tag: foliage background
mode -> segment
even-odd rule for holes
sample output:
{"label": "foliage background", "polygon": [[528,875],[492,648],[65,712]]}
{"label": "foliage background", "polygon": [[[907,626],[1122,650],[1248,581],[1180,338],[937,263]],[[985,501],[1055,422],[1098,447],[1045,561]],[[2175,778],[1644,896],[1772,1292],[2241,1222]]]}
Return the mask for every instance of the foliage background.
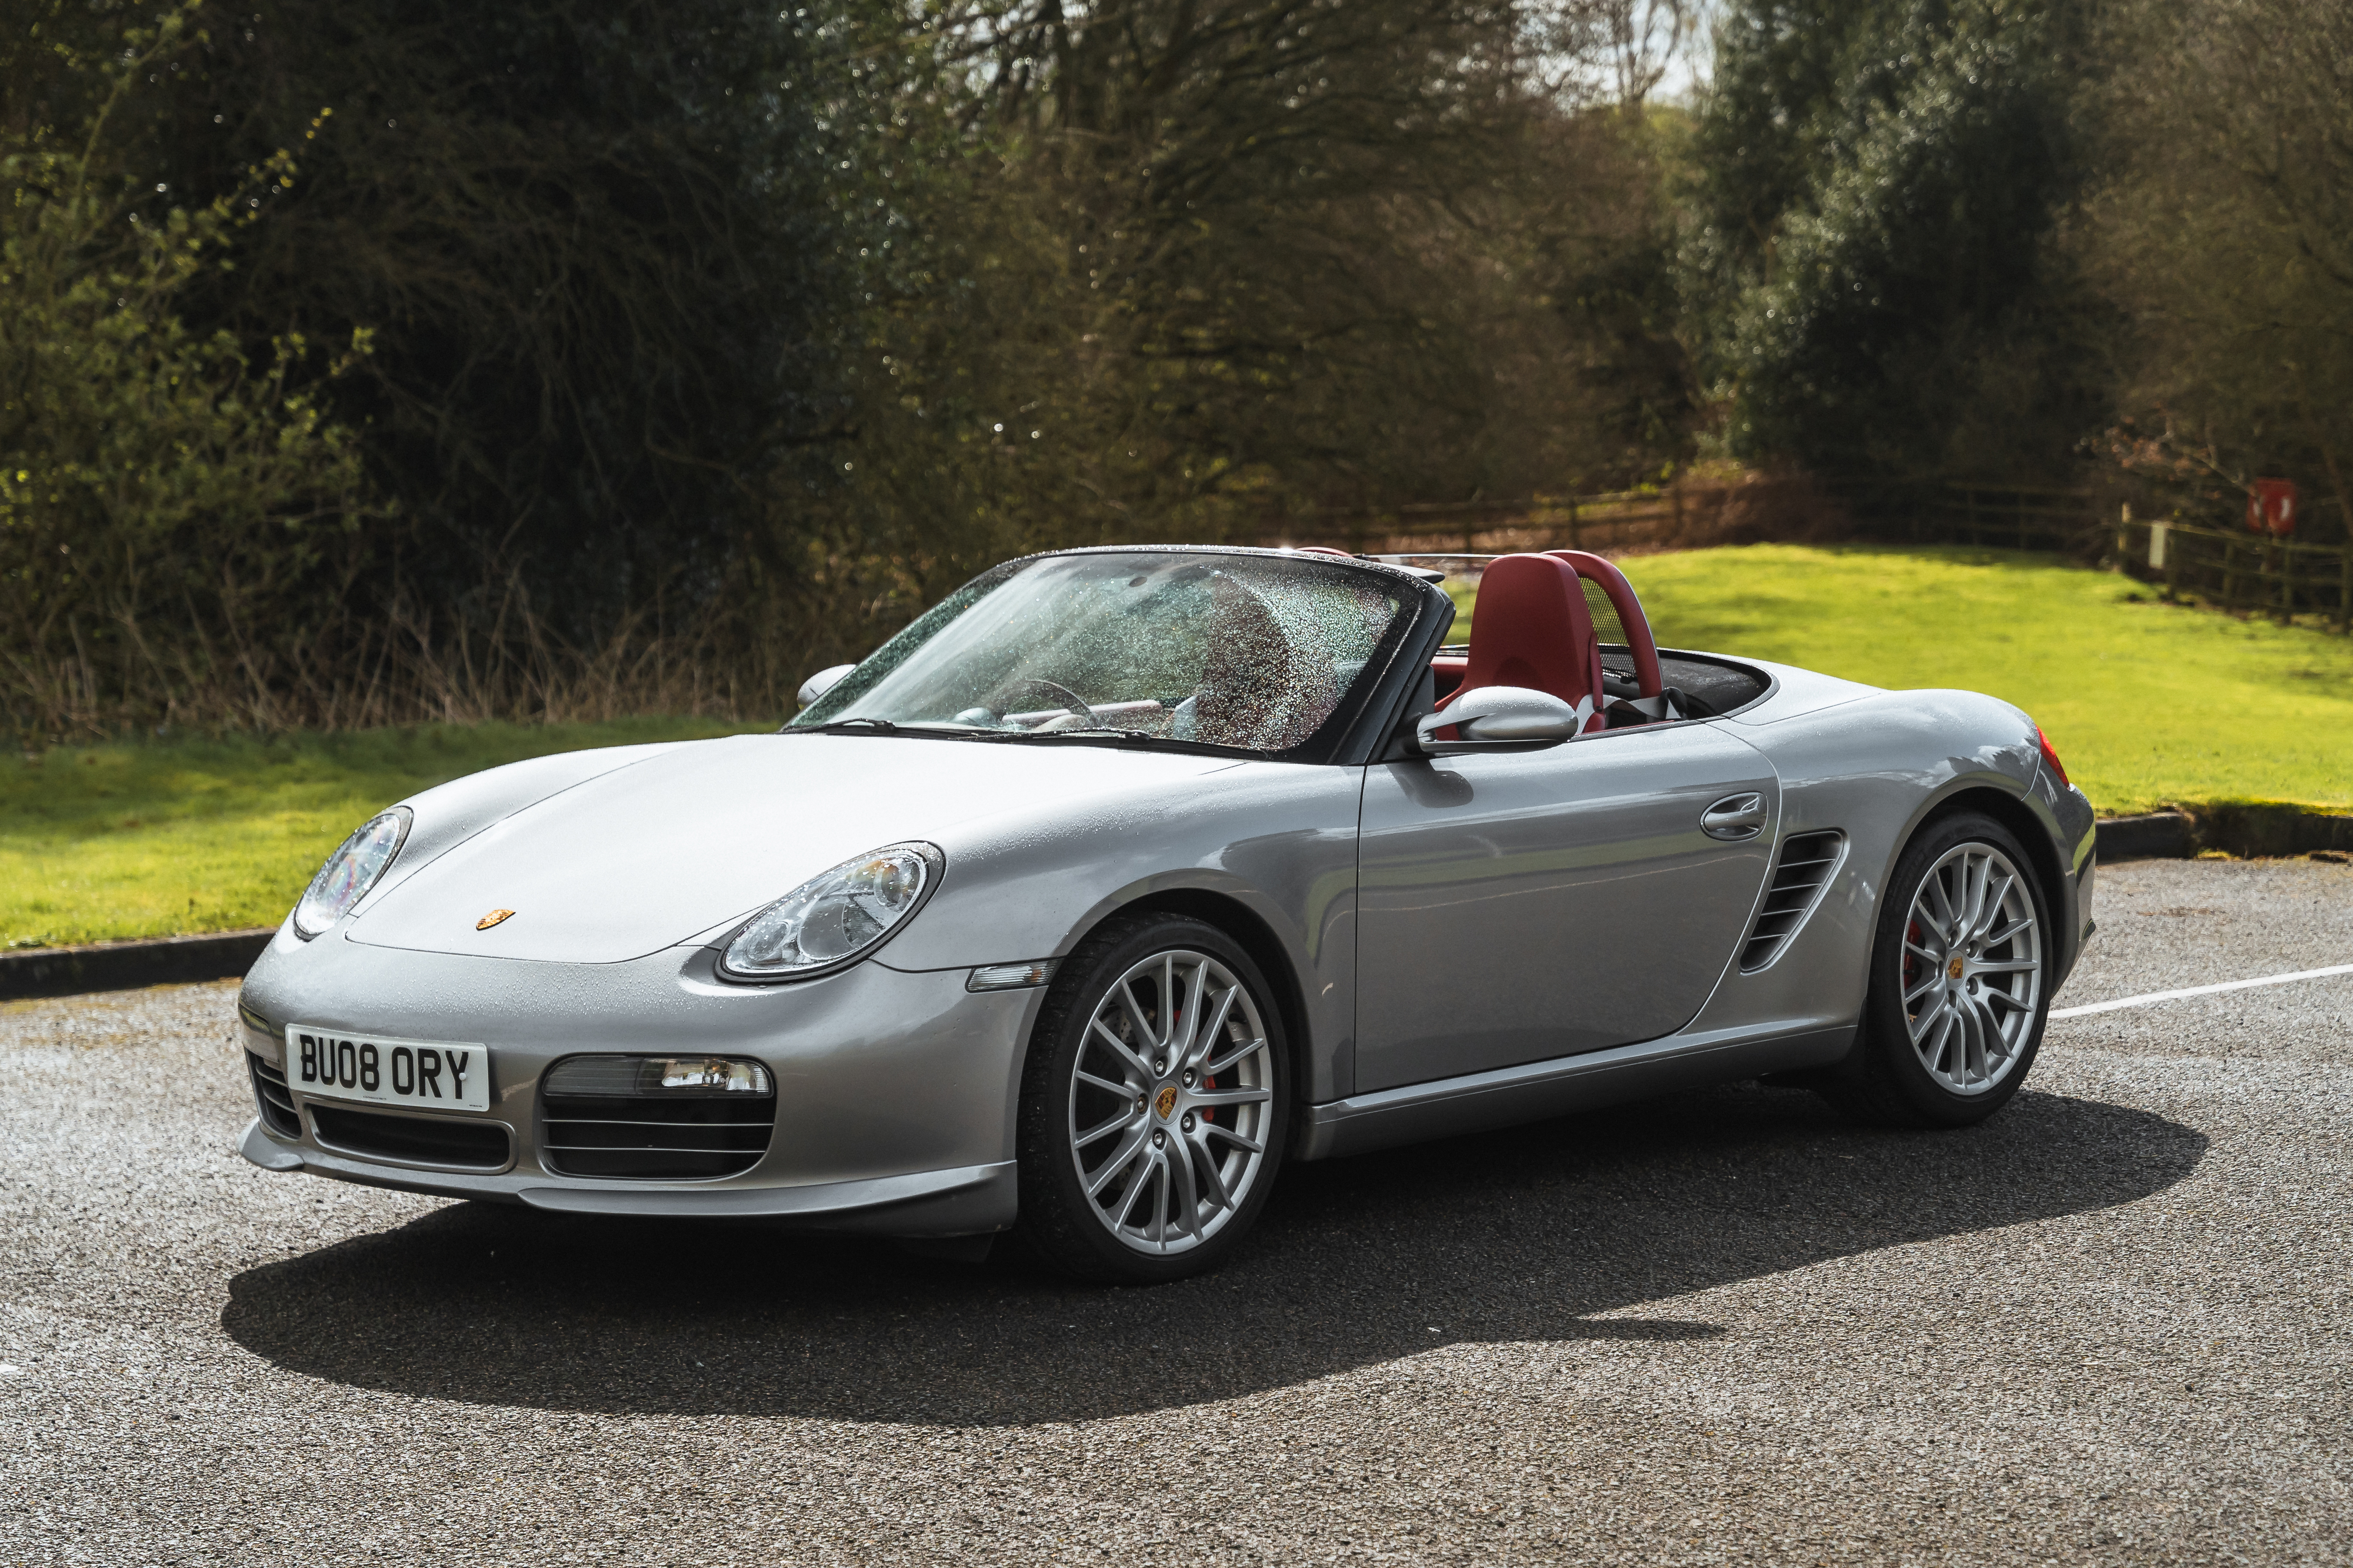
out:
{"label": "foliage background", "polygon": [[[2353,20],[2313,0],[371,0],[282,9],[267,0],[0,0],[0,714],[26,743],[127,732],[777,713],[809,668],[856,655],[977,568],[1024,549],[1108,540],[1240,538],[1332,519],[1654,483],[1743,466],[1842,478],[2105,485],[2152,506],[2227,510],[2257,471],[2304,482],[2309,537],[2343,532],[2353,426]],[[1689,93],[1659,95],[1669,66],[1698,50],[1710,66]]]}

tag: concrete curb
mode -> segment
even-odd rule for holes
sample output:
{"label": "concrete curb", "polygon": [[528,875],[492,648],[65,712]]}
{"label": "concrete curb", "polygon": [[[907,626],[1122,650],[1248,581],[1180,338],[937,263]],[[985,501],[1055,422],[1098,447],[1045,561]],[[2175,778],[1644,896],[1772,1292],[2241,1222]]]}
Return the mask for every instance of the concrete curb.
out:
{"label": "concrete curb", "polygon": [[2170,811],[2153,814],[2099,819],[2096,824],[2096,854],[2103,864],[2122,860],[2155,858],[2183,858],[2194,857],[2198,847],[2195,820],[2184,812]]}
{"label": "concrete curb", "polygon": [[170,984],[185,984],[243,976],[275,934],[275,927],[209,934],[0,953],[0,1001],[58,996]]}
{"label": "concrete curb", "polygon": [[2191,808],[2189,814],[2196,820],[2200,848],[2220,849],[2239,858],[2279,857],[2353,850],[2353,815],[2316,811],[2293,806],[2255,804],[2228,804]]}
{"label": "concrete curb", "polygon": [[2098,858],[2103,862],[2154,858],[2191,858],[2202,851],[2217,850],[2240,858],[2353,853],[2353,814],[2337,814],[2288,805],[2259,804],[2220,804],[2134,816],[2100,819],[2096,826]]}

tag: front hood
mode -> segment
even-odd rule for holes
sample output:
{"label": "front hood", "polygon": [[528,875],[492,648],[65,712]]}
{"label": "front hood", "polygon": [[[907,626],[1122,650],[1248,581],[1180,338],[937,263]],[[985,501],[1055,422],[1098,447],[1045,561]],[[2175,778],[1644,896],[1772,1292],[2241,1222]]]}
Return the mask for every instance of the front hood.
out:
{"label": "front hood", "polygon": [[[1060,809],[1145,792],[1179,793],[1187,782],[1235,765],[1228,759],[1081,745],[1007,744],[892,737],[801,734],[741,737],[684,745],[575,786],[518,811],[451,847],[363,907],[345,929],[349,941],[376,946],[483,956],[593,963],[625,962],[723,931],[817,874],[865,851],[900,840],[929,839],[948,852],[944,885],[955,882],[957,827],[1013,813],[1050,817]],[[485,931],[476,922],[498,908],[515,913]]]}

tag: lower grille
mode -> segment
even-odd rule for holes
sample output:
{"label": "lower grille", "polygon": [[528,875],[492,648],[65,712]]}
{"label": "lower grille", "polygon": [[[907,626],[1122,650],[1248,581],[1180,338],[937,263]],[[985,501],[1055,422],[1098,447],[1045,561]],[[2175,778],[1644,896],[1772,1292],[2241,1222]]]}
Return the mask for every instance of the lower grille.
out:
{"label": "lower grille", "polygon": [[301,1123],[283,1070],[253,1053],[248,1053],[248,1065],[262,1121],[270,1131],[283,1138],[300,1138]]}
{"label": "lower grille", "polygon": [[737,1075],[737,1089],[703,1092],[626,1093],[628,1088],[651,1086],[638,1072],[640,1063],[659,1068],[663,1058],[572,1058],[543,1079],[540,1156],[548,1169],[565,1175],[610,1179],[682,1180],[723,1178],[748,1172],[764,1157],[773,1136],[776,1103],[772,1082],[764,1070]]}
{"label": "lower grille", "polygon": [[444,1121],[382,1114],[313,1102],[309,1107],[318,1143],[337,1152],[443,1166],[496,1171],[510,1163],[508,1130],[495,1122]]}
{"label": "lower grille", "polygon": [[1814,905],[1840,862],[1844,836],[1836,830],[1795,835],[1784,842],[1767,892],[1741,951],[1739,968],[1744,973],[1761,970],[1777,958]]}

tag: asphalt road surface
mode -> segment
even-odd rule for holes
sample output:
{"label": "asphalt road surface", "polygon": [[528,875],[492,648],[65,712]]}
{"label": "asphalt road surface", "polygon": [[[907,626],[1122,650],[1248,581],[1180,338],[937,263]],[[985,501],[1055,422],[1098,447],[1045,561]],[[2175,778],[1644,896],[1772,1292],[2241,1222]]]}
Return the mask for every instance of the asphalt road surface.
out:
{"label": "asphalt road surface", "polygon": [[[0,1563],[161,1563],[1396,1561],[2335,1563],[2353,1557],[2353,975],[2056,1021],[2027,1092],[1982,1129],[1936,1135],[1851,1131],[1802,1093],[1746,1086],[1285,1173],[1253,1242],[1225,1272],[1159,1290],[1075,1290],[998,1260],[975,1267],[754,1230],[575,1222],[259,1173],[230,1150],[252,1110],[227,1031],[231,986],[174,988],[0,1009]],[[2353,866],[2209,863],[2126,864],[2103,874],[2099,936],[2063,1005],[2353,961]]]}

